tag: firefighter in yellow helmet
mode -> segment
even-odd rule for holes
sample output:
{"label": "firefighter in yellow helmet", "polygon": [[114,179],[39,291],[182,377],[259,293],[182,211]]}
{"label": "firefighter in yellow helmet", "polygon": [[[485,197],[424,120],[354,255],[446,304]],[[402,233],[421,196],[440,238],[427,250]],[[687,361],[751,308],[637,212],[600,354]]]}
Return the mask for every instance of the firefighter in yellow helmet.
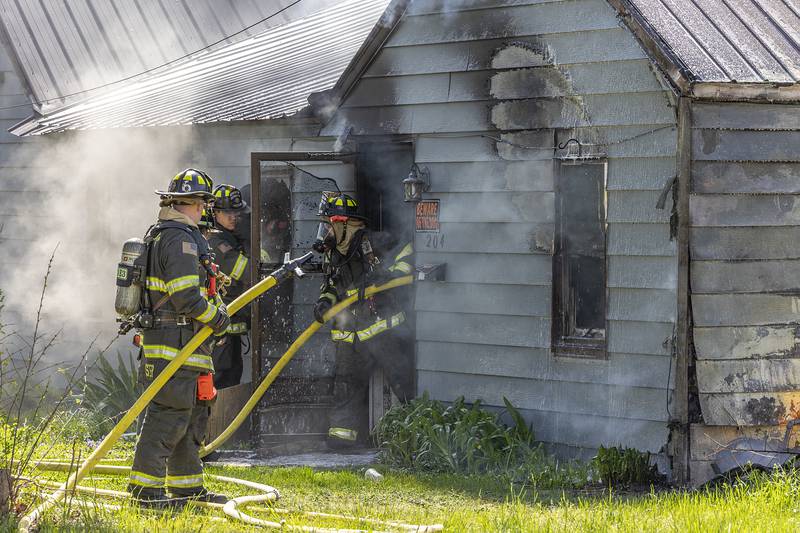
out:
{"label": "firefighter in yellow helmet", "polygon": [[[166,191],[155,191],[161,197],[158,221],[146,234],[147,254],[146,289],[143,293],[142,309],[146,309],[148,318],[141,326],[143,338],[140,378],[147,387],[203,325],[208,326],[217,334],[223,334],[231,323],[225,308],[219,298],[209,298],[208,290],[210,254],[207,242],[198,229],[204,208],[213,201],[212,181],[205,173],[188,168],[174,177]],[[146,409],[135,452],[128,488],[136,502],[144,507],[161,508],[178,505],[188,499],[225,504],[227,497],[206,491],[203,482],[203,468],[198,451],[204,443],[210,406],[215,393],[210,375],[213,371],[210,343],[206,343],[194,353],[156,395]]]}
{"label": "firefighter in yellow helmet", "polygon": [[[221,271],[232,279],[223,300],[227,304],[234,300],[249,288],[251,283],[248,242],[243,233],[250,229],[241,223],[250,210],[244,201],[239,189],[223,183],[214,189],[214,214],[215,230],[209,234],[209,242]],[[242,349],[242,338],[249,331],[250,321],[250,310],[247,306],[237,313],[226,334],[218,342],[213,354],[215,370],[214,381],[216,388],[221,389],[239,384],[243,372]]]}
{"label": "firefighter in yellow helmet", "polygon": [[363,300],[337,315],[333,320],[331,335],[336,345],[334,388],[334,408],[331,414],[327,442],[333,447],[342,447],[359,441],[364,442],[369,432],[368,387],[371,372],[377,366],[382,369],[397,397],[402,401],[413,398],[413,339],[403,311],[396,296],[390,291],[363,299],[364,290],[370,285],[383,283],[394,277],[404,276],[412,272],[413,250],[411,243],[406,244],[380,258],[372,246],[364,217],[359,215],[357,202],[348,195],[339,193],[328,196],[321,206],[322,220],[315,249],[323,252],[323,271],[325,275],[320,296],[313,309],[315,319],[321,322],[325,313],[338,302],[354,294],[361,294]]}

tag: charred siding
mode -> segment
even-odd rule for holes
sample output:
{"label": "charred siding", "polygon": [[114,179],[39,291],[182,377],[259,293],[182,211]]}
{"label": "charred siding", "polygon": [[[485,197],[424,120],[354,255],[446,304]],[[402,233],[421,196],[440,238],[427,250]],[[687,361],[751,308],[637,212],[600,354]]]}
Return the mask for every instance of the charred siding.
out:
{"label": "charred siding", "polygon": [[715,426],[771,426],[797,417],[800,406],[800,386],[796,374],[800,341],[798,326],[800,270],[796,243],[800,226],[797,203],[800,198],[800,106],[790,105],[695,103],[693,107],[692,194],[690,199],[691,225],[691,275],[698,385],[704,423]]}
{"label": "charred siding", "polygon": [[[420,283],[417,287],[418,390],[448,402],[462,395],[501,407],[503,395],[520,407],[535,427],[537,437],[559,449],[581,454],[601,445],[620,444],[658,452],[666,443],[670,353],[676,309],[676,247],[670,239],[669,212],[654,209],[662,188],[675,173],[676,136],[674,108],[634,37],[618,23],[613,9],[603,0],[545,1],[440,2],[415,1],[323,134],[336,134],[351,126],[353,135],[411,134],[415,141],[415,159],[431,170],[432,189],[426,197],[441,199],[443,245],[419,233],[415,242],[420,262],[447,262],[447,281],[441,284]],[[521,145],[550,146],[571,137],[608,142],[608,310],[608,359],[596,361],[553,357],[550,351],[552,274],[554,150],[520,149],[498,139]],[[510,45],[525,42],[519,51]],[[642,134],[631,141],[613,142]]]}

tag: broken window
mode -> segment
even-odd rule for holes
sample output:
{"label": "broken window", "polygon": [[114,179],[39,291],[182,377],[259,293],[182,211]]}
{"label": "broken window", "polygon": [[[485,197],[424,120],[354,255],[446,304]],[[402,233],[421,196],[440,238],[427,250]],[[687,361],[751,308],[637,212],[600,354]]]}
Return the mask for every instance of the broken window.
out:
{"label": "broken window", "polygon": [[554,355],[582,357],[604,358],[606,353],[606,161],[592,160],[588,161],[558,161],[555,189],[556,219],[553,265],[553,296],[552,347]]}

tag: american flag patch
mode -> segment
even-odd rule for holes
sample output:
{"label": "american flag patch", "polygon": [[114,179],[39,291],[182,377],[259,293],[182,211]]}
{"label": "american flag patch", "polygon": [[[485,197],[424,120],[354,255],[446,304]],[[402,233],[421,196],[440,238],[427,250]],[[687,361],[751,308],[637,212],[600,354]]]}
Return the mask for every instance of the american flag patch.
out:
{"label": "american flag patch", "polygon": [[194,243],[184,241],[182,244],[182,250],[184,254],[188,254],[196,256],[198,255],[198,249],[196,244]]}

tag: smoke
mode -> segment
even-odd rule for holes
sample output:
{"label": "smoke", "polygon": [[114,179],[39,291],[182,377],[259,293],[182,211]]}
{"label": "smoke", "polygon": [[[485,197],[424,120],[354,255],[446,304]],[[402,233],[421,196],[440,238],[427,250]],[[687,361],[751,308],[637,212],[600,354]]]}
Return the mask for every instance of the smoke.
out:
{"label": "smoke", "polygon": [[[0,236],[3,247],[14,253],[17,267],[0,273],[0,285],[5,297],[3,316],[6,331],[30,335],[48,260],[55,249],[55,258],[45,297],[41,329],[52,332],[64,330],[49,357],[55,362],[77,360],[98,334],[96,348],[103,349],[116,333],[114,305],[116,268],[122,243],[129,238],[142,235],[156,219],[158,198],[153,191],[167,186],[171,177],[190,163],[191,127],[85,131],[55,135],[27,145],[37,149],[14,152],[12,166],[24,169],[23,190],[37,192],[24,195],[28,200],[14,207],[13,226],[5,227]],[[130,346],[123,337],[111,349],[127,350]]]}

